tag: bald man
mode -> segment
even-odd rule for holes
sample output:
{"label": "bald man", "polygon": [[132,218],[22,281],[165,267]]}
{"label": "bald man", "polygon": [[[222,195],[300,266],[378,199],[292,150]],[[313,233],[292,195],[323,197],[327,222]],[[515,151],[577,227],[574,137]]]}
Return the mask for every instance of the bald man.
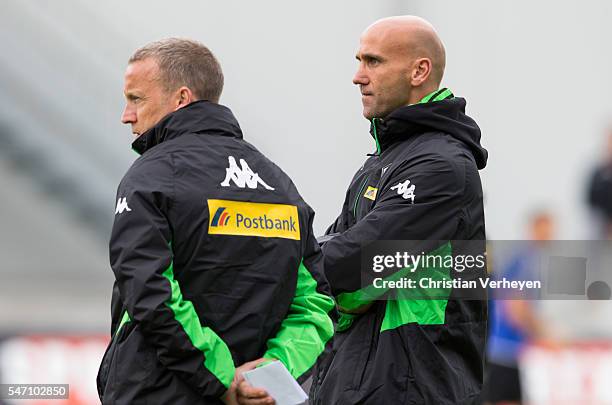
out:
{"label": "bald man", "polygon": [[[485,231],[481,182],[478,171],[486,166],[487,152],[480,144],[480,129],[465,113],[465,99],[454,97],[450,90],[440,86],[445,66],[445,48],[431,24],[419,17],[403,16],[381,19],[364,30],[356,56],[359,63],[353,82],[360,90],[364,117],[369,120],[376,149],[352,178],[340,215],[327,231],[327,241],[323,246],[325,270],[341,313],[333,346],[313,374],[313,384],[310,395],[311,404],[457,404],[476,403],[481,390],[487,311],[484,291],[459,292],[453,288],[442,290],[442,295],[433,299],[378,300],[364,289],[360,260],[363,243],[380,240],[415,241],[413,254],[452,255],[484,253]],[[440,271],[448,277],[458,278],[458,268],[445,263],[442,268],[412,267],[419,272]],[[463,279],[485,276],[484,265],[460,273]]]}

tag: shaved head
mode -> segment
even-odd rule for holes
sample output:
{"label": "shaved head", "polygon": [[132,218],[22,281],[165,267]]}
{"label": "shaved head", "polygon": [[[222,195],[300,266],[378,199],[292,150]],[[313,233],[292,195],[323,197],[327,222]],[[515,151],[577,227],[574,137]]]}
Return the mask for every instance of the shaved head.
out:
{"label": "shaved head", "polygon": [[433,25],[423,18],[415,16],[394,16],[381,19],[375,22],[364,31],[363,36],[380,36],[382,41],[388,41],[397,46],[399,51],[404,52],[409,57],[413,59],[420,58],[429,58],[432,63],[432,68],[431,79],[438,88],[442,79],[445,67],[446,59],[445,49]]}
{"label": "shaved head", "polygon": [[416,16],[395,16],[378,20],[369,26],[362,34],[357,58],[361,63],[353,82],[359,85],[363,95],[364,115],[369,119],[375,117],[382,118],[398,107],[418,102],[421,98],[439,88],[444,72],[446,60],[444,47],[435,29],[428,21]]}

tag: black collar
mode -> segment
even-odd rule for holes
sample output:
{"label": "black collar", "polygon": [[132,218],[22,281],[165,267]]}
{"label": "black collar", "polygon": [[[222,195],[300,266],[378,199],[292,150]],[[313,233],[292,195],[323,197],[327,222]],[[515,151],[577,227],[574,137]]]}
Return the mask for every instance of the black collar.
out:
{"label": "black collar", "polygon": [[132,144],[132,149],[136,152],[141,155],[155,146],[163,142],[177,137],[187,133],[212,133],[220,135],[236,137],[242,140],[242,132],[236,119],[229,108],[212,102],[202,100],[194,102],[182,108],[167,115],[163,118],[153,127],[138,137]]}
{"label": "black collar", "polygon": [[425,102],[399,107],[383,119],[375,118],[371,120],[370,133],[375,140],[378,155],[392,144],[398,141],[402,141],[412,137],[426,132],[444,130],[452,129],[455,125],[455,120],[460,110],[464,112],[465,104],[465,99],[458,98],[450,98],[434,102]]}

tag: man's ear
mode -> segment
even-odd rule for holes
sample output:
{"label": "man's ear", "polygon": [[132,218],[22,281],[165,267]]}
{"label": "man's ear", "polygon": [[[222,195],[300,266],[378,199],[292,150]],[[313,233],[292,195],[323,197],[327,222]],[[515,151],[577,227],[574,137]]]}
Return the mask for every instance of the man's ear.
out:
{"label": "man's ear", "polygon": [[178,91],[176,102],[176,106],[175,111],[195,101],[196,101],[196,99],[192,91],[188,87],[184,86],[182,86]]}
{"label": "man's ear", "polygon": [[431,59],[427,58],[418,58],[414,63],[413,68],[410,79],[412,86],[418,86],[427,81],[432,71],[432,64]]}

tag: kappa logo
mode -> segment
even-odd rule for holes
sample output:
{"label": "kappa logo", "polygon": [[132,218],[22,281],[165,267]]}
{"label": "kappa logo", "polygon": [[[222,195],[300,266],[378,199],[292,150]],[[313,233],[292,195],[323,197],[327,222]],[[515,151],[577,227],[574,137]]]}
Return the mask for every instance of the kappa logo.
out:
{"label": "kappa logo", "polygon": [[125,211],[130,212],[131,210],[128,205],[127,203],[127,199],[125,197],[117,199],[117,202],[115,214],[120,214],[124,212]]}
{"label": "kappa logo", "polygon": [[399,183],[394,186],[391,187],[391,190],[397,190],[397,193],[403,197],[405,199],[410,199],[412,204],[414,204],[415,195],[414,193],[415,189],[415,185],[414,184],[410,185],[410,180],[405,180],[407,181],[401,182]]}
{"label": "kappa logo", "polygon": [[251,189],[256,189],[260,183],[266,190],[274,190],[274,188],[265,183],[259,176],[257,173],[253,172],[247,163],[244,159],[240,159],[241,168],[237,165],[236,160],[233,156],[228,156],[229,166],[226,170],[226,175],[225,180],[219,184],[224,187],[229,187],[231,181],[240,188],[243,188],[247,187]]}
{"label": "kappa logo", "polygon": [[226,207],[219,207],[216,211],[211,222],[211,227],[223,226],[227,226],[228,222],[229,222],[230,216],[226,211]]}

